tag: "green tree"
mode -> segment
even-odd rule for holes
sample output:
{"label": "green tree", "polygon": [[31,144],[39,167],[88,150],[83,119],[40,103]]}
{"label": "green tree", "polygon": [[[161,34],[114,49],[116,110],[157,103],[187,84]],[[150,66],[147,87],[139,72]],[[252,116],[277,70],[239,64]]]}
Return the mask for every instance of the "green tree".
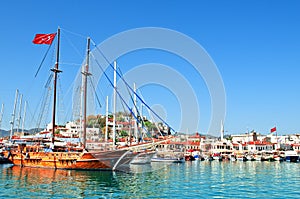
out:
{"label": "green tree", "polygon": [[124,130],[123,129],[120,133],[121,138],[122,137],[124,137],[128,136],[128,132]]}
{"label": "green tree", "polygon": [[98,123],[101,129],[102,128],[106,126],[106,117],[99,117],[98,119]]}
{"label": "green tree", "polygon": [[145,123],[144,124],[149,131],[153,130],[157,129],[156,128],[155,124],[151,123],[151,122],[147,120],[143,122]]}

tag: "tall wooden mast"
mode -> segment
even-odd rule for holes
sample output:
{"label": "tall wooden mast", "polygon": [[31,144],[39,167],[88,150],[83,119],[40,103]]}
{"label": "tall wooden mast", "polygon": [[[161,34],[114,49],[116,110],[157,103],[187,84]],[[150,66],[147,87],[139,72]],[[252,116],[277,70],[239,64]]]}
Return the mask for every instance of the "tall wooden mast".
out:
{"label": "tall wooden mast", "polygon": [[89,70],[89,63],[90,45],[90,38],[87,38],[87,50],[86,63],[83,73],[82,71],[83,77],[83,84],[84,82],[83,89],[83,101],[84,99],[83,106],[83,128],[82,143],[84,148],[86,148],[86,135],[87,111],[87,76],[89,76],[90,75]]}
{"label": "tall wooden mast", "polygon": [[113,84],[114,88],[113,97],[113,148],[117,147],[116,146],[116,93],[117,95],[116,91],[117,87],[116,86],[117,81],[116,77],[117,78],[116,74],[117,68],[117,64],[115,60],[114,62],[114,79]]}
{"label": "tall wooden mast", "polygon": [[60,38],[60,28],[58,28],[57,33],[57,50],[56,59],[55,68],[51,69],[51,70],[54,74],[54,86],[53,93],[54,91],[53,98],[53,104],[52,121],[52,137],[51,141],[53,145],[54,143],[55,125],[56,107],[56,101],[57,83],[57,77],[58,73],[63,72],[59,70],[59,56]]}

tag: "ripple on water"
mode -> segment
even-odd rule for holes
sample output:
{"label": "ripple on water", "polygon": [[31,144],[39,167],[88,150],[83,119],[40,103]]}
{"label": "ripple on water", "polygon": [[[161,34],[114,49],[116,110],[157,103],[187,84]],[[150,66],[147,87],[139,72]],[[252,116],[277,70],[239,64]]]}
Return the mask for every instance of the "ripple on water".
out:
{"label": "ripple on water", "polygon": [[217,162],[219,161],[205,162],[196,161],[179,164],[171,164],[165,165],[158,163],[145,166],[141,165],[130,168],[133,173],[123,173],[88,171],[75,171],[53,170],[2,166],[0,169],[1,174],[0,181],[0,198],[110,198],[283,198],[298,198],[300,194],[300,190],[298,186],[300,179],[300,164],[271,162]]}

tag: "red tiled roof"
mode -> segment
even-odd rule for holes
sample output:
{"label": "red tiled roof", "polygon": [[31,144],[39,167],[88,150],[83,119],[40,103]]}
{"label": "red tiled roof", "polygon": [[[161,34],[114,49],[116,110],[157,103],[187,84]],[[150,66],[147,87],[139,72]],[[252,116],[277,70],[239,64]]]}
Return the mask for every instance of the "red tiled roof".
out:
{"label": "red tiled roof", "polygon": [[251,141],[246,144],[250,145],[273,145],[271,143],[263,141]]}
{"label": "red tiled roof", "polygon": [[293,143],[295,144],[291,144],[291,146],[300,146],[300,143]]}

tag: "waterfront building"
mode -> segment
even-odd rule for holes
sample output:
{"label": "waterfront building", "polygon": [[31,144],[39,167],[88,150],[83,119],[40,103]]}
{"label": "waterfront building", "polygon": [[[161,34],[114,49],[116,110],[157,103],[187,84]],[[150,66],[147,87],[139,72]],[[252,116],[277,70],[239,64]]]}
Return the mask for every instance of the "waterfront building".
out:
{"label": "waterfront building", "polygon": [[161,152],[167,151],[182,152],[183,152],[185,147],[184,142],[176,142],[169,140],[162,142],[156,146],[157,150]]}
{"label": "waterfront building", "polygon": [[233,146],[231,142],[226,140],[222,140],[224,141],[216,141],[211,144],[211,153],[214,154],[219,154],[224,158],[228,158],[234,151],[234,150]]}
{"label": "waterfront building", "polygon": [[272,151],[273,149],[273,144],[269,142],[261,141],[250,141],[252,142],[248,142],[247,145],[248,151],[254,153],[262,151]]}
{"label": "waterfront building", "polygon": [[256,141],[258,140],[262,141],[264,140],[266,136],[264,135],[262,135],[254,131],[249,132],[251,133],[239,134],[235,135],[231,135],[231,139],[233,143],[243,143],[252,141]]}
{"label": "waterfront building", "polygon": [[[56,125],[56,129],[55,131],[63,137],[65,137],[76,138],[81,137],[82,127],[78,122],[70,121],[71,122],[67,122],[66,125],[59,125],[61,126]],[[86,128],[86,139],[88,140],[95,141],[99,141],[101,135],[100,134],[100,130],[101,129],[92,127],[93,128]],[[51,132],[52,130],[52,124],[48,124],[46,130],[45,128],[44,132]]]}

